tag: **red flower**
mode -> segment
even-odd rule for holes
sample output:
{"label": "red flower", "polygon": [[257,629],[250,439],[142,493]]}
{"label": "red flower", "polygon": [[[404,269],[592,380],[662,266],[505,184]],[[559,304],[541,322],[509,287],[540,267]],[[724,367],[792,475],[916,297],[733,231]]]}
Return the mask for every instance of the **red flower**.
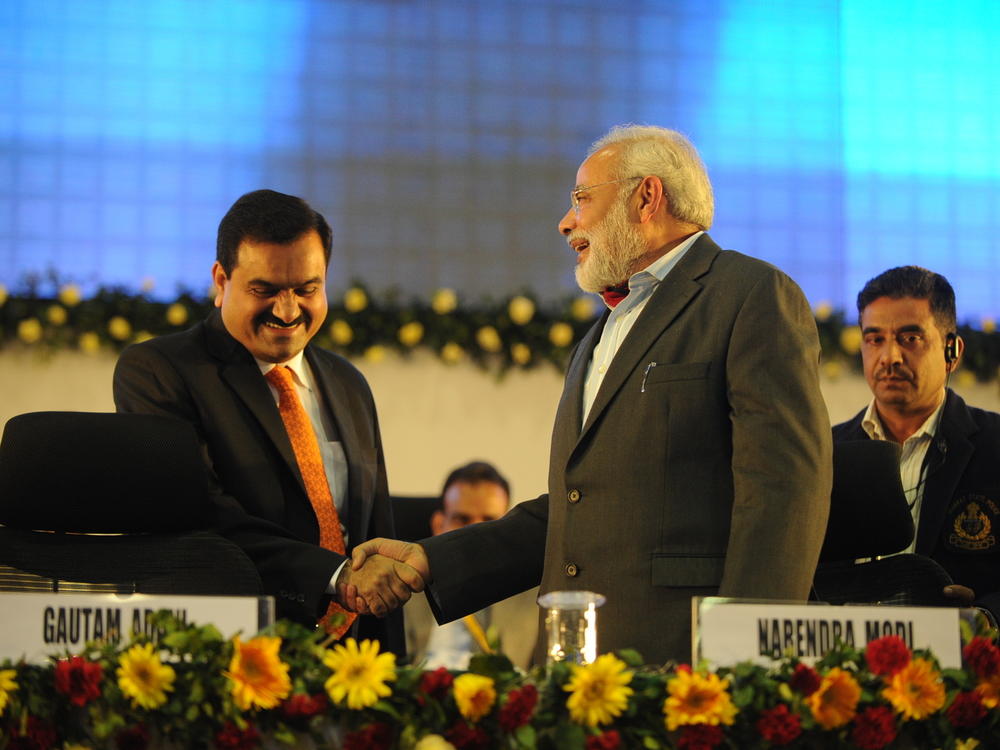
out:
{"label": "red flower", "polygon": [[103,676],[103,668],[99,663],[86,661],[82,656],[74,656],[68,659],[59,660],[56,664],[55,671],[55,686],[58,692],[67,695],[72,703],[78,706],[82,706],[100,696],[100,682]]}
{"label": "red flower", "polygon": [[7,750],[48,750],[57,742],[57,733],[52,725],[33,716],[28,716],[23,734],[20,733],[20,722],[15,722],[14,726],[10,728],[10,736],[6,746]]}
{"label": "red flower", "polygon": [[978,636],[970,641],[963,649],[963,658],[973,670],[980,679],[986,679],[996,674],[1000,669],[1000,650],[988,639]]}
{"label": "red flower", "polygon": [[508,732],[512,732],[516,729],[528,723],[531,718],[538,700],[538,692],[536,687],[530,683],[518,690],[512,690],[509,694],[506,701],[500,710],[498,716],[498,722],[502,729]]}
{"label": "red flower", "polygon": [[388,750],[392,744],[393,738],[392,730],[387,724],[380,722],[374,722],[357,731],[351,732],[344,737],[343,750]]}
{"label": "red flower", "polygon": [[[440,667],[435,670],[430,672],[424,672],[421,677],[419,687],[419,692],[438,700],[444,699],[452,685],[454,678],[452,674],[444,667]],[[418,702],[424,705],[424,695],[418,695]]]}
{"label": "red flower", "polygon": [[459,750],[488,750],[491,744],[491,740],[488,734],[479,726],[471,726],[460,720],[453,725],[446,733],[446,739]]}
{"label": "red flower", "polygon": [[866,709],[854,719],[851,731],[851,740],[859,748],[863,750],[879,750],[892,742],[896,738],[897,730],[892,711],[886,706],[874,706]]}
{"label": "red flower", "polygon": [[619,750],[621,743],[621,738],[618,730],[609,730],[598,735],[591,735],[587,736],[586,741],[585,750]]}
{"label": "red flower", "polygon": [[805,696],[809,696],[818,689],[821,683],[821,677],[814,669],[802,663],[798,663],[792,675],[789,680],[789,686],[793,689]]}
{"label": "red flower", "polygon": [[762,711],[756,725],[757,730],[763,738],[775,746],[782,746],[793,741],[802,733],[801,722],[799,716],[789,710],[787,704],[780,704],[772,708]]}
{"label": "red flower", "polygon": [[145,750],[148,746],[150,737],[148,729],[142,724],[138,724],[120,731],[115,736],[115,740],[118,750]]}
{"label": "red flower", "polygon": [[716,725],[696,724],[685,726],[679,738],[677,747],[681,750],[712,750],[723,741],[724,737],[722,728]]}
{"label": "red flower", "polygon": [[308,719],[323,712],[327,706],[327,699],[323,694],[310,695],[302,693],[295,693],[281,704],[282,712],[285,718],[290,720],[301,719]]}
{"label": "red flower", "polygon": [[888,635],[874,640],[868,643],[865,654],[868,665],[873,673],[884,676],[892,676],[905,667],[910,661],[911,653],[904,640],[897,635]]}
{"label": "red flower", "polygon": [[974,692],[961,692],[956,695],[954,700],[947,710],[947,716],[953,727],[965,729],[972,729],[978,726],[987,716],[987,709],[983,704],[978,693]]}
{"label": "red flower", "polygon": [[215,736],[215,746],[221,750],[251,750],[257,747],[260,735],[256,728],[252,725],[248,724],[246,728],[241,730],[234,723],[227,721],[224,726]]}

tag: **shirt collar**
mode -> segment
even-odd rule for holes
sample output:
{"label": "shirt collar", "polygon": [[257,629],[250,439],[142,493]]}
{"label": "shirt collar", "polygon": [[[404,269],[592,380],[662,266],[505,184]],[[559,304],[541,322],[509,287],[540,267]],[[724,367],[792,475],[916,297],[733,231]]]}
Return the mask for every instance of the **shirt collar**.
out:
{"label": "shirt collar", "polygon": [[311,390],[310,381],[306,368],[306,363],[304,359],[304,349],[285,362],[277,363],[266,362],[255,358],[255,361],[260,369],[261,373],[265,375],[272,369],[277,366],[281,365],[289,368],[292,372],[298,385]]}
{"label": "shirt collar", "polygon": [[[663,280],[704,231],[699,231],[687,238],[677,246],[666,253],[651,263],[645,268],[631,275],[627,282],[630,292],[643,292],[650,290]],[[627,298],[622,302],[628,302]]]}
{"label": "shirt collar", "polygon": [[[869,404],[862,421],[862,428],[870,439],[888,441],[884,427],[878,415],[874,397]],[[942,415],[945,400],[943,396],[938,406],[927,418],[921,426],[906,441],[926,438],[930,439],[935,435]]]}

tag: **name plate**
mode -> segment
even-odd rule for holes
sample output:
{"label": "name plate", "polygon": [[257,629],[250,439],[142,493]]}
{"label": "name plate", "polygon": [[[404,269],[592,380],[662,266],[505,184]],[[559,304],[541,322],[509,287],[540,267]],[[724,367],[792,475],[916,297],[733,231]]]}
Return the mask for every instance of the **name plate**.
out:
{"label": "name plate", "polygon": [[943,668],[961,668],[960,610],[955,608],[766,603],[755,600],[743,600],[714,597],[694,598],[692,604],[694,623],[693,634],[695,662],[704,659],[714,666],[731,666],[747,660],[767,667],[787,656],[798,657],[808,664],[817,661],[839,642],[861,649],[870,641],[886,635],[899,635],[910,649],[931,649]]}
{"label": "name plate", "polygon": [[42,593],[1,593],[0,601],[0,629],[4,635],[0,642],[0,658],[40,663],[53,654],[78,653],[89,640],[104,640],[116,642],[127,641],[135,634],[144,633],[151,635],[155,632],[149,617],[158,610],[168,610],[183,622],[215,625],[225,638],[240,632],[249,635],[274,622],[274,603],[272,597],[251,597]]}

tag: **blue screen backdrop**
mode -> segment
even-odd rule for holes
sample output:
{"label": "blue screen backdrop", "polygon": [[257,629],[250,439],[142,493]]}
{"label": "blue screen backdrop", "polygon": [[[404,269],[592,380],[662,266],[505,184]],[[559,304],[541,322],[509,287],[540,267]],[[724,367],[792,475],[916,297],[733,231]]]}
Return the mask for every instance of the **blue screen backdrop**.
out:
{"label": "blue screen backdrop", "polygon": [[546,300],[574,291],[571,255],[555,231],[585,147],[613,123],[649,121],[690,134],[707,162],[717,193],[716,241],[780,265],[800,283],[811,300],[849,308],[863,280],[893,265],[915,262],[947,274],[958,291],[960,318],[975,322],[998,313],[1000,221],[1000,6],[990,0],[904,2],[861,0],[692,0],[615,2],[611,0],[5,0],[0,7],[0,282],[15,289],[28,275],[58,274],[92,289],[98,285],[154,286],[154,294],[169,298],[179,287],[206,290],[217,222],[237,195],[264,186],[305,196],[330,219],[336,239],[330,288],[342,290],[352,279],[421,296],[448,285],[472,299],[530,289]]}

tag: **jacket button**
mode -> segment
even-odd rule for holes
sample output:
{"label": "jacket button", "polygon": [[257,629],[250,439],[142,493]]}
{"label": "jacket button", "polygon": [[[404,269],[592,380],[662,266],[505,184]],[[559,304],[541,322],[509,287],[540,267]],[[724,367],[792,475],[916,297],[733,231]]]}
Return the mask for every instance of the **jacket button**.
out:
{"label": "jacket button", "polygon": [[578,573],[578,568],[576,564],[572,563],[568,563],[565,567],[565,571],[567,575],[571,577],[575,577]]}
{"label": "jacket button", "polygon": [[572,489],[567,493],[567,498],[570,503],[577,503],[581,498],[581,493],[576,489]]}

